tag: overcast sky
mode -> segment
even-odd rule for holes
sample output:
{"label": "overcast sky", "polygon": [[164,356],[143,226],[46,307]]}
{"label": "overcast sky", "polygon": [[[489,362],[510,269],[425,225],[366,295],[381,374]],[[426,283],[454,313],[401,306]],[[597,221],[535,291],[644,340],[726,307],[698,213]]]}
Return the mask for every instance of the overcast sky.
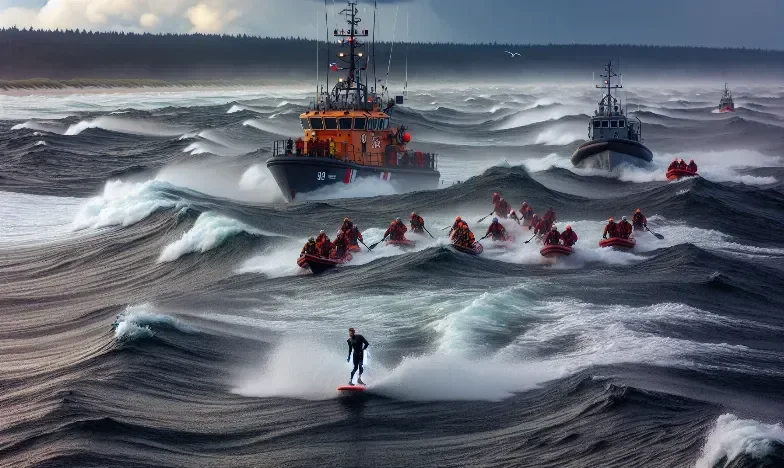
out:
{"label": "overcast sky", "polygon": [[[428,41],[530,43],[624,43],[641,44],[723,46],[784,49],[784,0],[407,0],[378,0],[380,37],[388,40],[396,33],[397,40]],[[0,0],[0,26],[110,30],[169,32],[245,33],[254,35],[315,37],[318,28],[319,36],[324,37],[324,2],[317,0]],[[360,0],[360,12],[364,19],[363,26],[370,29],[372,22],[372,0]],[[330,30],[336,26],[336,13],[344,4],[335,0],[327,0]]]}

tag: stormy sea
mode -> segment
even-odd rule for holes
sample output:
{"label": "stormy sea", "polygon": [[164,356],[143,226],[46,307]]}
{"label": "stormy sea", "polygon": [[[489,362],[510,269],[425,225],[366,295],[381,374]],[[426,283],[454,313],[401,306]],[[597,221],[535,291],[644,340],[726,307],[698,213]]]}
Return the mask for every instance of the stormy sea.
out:
{"label": "stormy sea", "polygon": [[[587,83],[562,84],[418,86],[392,116],[410,130],[412,148],[439,153],[440,188],[401,194],[392,183],[362,180],[285,202],[265,166],[273,141],[301,134],[298,117],[315,92],[300,88],[205,89],[4,96],[0,99],[0,460],[2,466],[78,467],[311,466],[784,467],[784,86],[733,84],[737,113],[716,112],[724,83],[703,86],[637,85],[620,95],[629,114],[643,121],[642,138],[655,155],[651,167],[604,172],[574,169],[568,157],[587,136],[589,119],[601,95]],[[513,246],[484,241],[484,254],[474,257],[452,250],[443,229],[459,214],[481,238],[488,226],[492,192],[500,192],[516,209],[526,200],[539,215],[552,206],[560,228],[569,223],[580,237],[574,256],[545,260],[527,228],[503,221],[517,239]],[[419,212],[434,237],[418,235],[414,251],[384,245],[355,255],[352,262],[316,277],[295,265],[305,239],[323,229],[333,236],[346,215],[360,226],[366,245],[379,241],[390,220]],[[630,216],[639,207],[648,218],[648,226],[664,239],[643,232],[630,252],[598,247],[607,217]],[[348,382],[347,327],[354,327],[370,342],[364,398],[339,398],[335,387]],[[701,177],[669,182],[663,174],[673,157],[696,160]]]}

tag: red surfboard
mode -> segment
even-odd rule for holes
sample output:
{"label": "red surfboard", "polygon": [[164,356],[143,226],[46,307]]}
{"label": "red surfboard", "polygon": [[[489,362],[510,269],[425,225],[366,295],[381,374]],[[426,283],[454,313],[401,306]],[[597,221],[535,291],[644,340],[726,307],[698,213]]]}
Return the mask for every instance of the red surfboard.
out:
{"label": "red surfboard", "polygon": [[359,395],[365,391],[365,385],[360,385],[345,385],[337,387],[337,392],[343,396]]}

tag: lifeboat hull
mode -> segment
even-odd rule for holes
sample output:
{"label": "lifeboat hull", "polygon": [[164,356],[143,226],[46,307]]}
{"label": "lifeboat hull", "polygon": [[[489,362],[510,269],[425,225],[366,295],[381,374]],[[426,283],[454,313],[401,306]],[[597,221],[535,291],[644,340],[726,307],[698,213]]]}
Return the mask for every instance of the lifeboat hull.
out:
{"label": "lifeboat hull", "polygon": [[351,254],[347,254],[343,259],[336,259],[306,254],[298,258],[297,265],[304,269],[310,269],[313,274],[318,274],[342,264],[346,263],[352,260]]}
{"label": "lifeboat hull", "polygon": [[675,169],[671,169],[666,172],[666,176],[668,180],[678,180],[685,177],[694,177],[700,175],[696,172],[692,172],[687,170]]}
{"label": "lifeboat hull", "polygon": [[726,106],[719,108],[719,112],[722,113],[731,112],[735,112],[735,111],[734,107]]}
{"label": "lifeboat hull", "polygon": [[571,157],[571,162],[575,167],[606,170],[610,171],[621,165],[645,166],[652,161],[653,155],[651,151],[641,143],[631,140],[612,138],[591,140],[580,145]]}
{"label": "lifeboat hull", "polygon": [[603,248],[609,247],[630,249],[634,247],[636,242],[633,238],[625,239],[617,237],[615,238],[602,239],[599,243],[599,246]]}
{"label": "lifeboat hull", "polygon": [[309,193],[329,186],[350,184],[362,179],[372,179],[386,181],[401,191],[429,190],[438,188],[440,174],[436,169],[422,168],[403,168],[391,166],[365,166],[349,162],[323,157],[293,156],[276,156],[268,159],[266,164],[287,201],[292,201],[299,195]]}
{"label": "lifeboat hull", "polygon": [[397,246],[403,248],[413,248],[416,246],[416,242],[411,240],[405,239],[407,240],[387,240],[385,243],[390,246]]}
{"label": "lifeboat hull", "polygon": [[476,242],[472,248],[469,248],[462,246],[457,245],[452,243],[452,247],[457,251],[472,255],[480,255],[483,251],[483,247],[481,243]]}
{"label": "lifeboat hull", "polygon": [[550,258],[555,257],[567,256],[573,254],[573,248],[568,246],[560,245],[548,245],[539,250],[542,256]]}

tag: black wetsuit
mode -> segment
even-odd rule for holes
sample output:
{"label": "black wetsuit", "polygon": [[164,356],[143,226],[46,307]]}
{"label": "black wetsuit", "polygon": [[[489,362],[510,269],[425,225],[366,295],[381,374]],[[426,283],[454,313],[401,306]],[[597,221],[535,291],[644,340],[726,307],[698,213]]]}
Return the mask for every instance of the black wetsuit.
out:
{"label": "black wetsuit", "polygon": [[363,372],[363,352],[369,345],[368,341],[361,335],[355,334],[353,337],[348,339],[347,342],[349,349],[349,353],[353,353],[353,362],[354,366],[351,372],[351,380],[358,369],[360,378]]}

